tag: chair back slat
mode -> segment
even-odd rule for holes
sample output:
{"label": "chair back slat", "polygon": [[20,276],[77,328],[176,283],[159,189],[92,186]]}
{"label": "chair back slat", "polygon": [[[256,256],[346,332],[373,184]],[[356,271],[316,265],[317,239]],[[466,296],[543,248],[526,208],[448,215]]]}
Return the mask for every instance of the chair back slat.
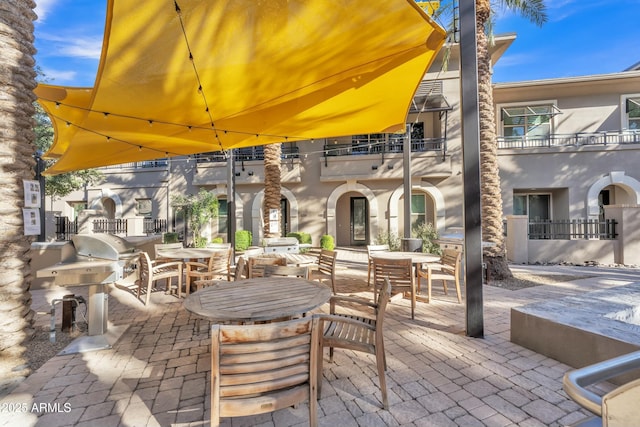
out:
{"label": "chair back slat", "polygon": [[212,359],[211,426],[218,426],[220,417],[229,417],[269,412],[278,410],[306,400],[309,401],[310,426],[317,426],[317,366],[319,338],[318,318],[312,316],[305,318],[259,325],[212,325],[211,333],[212,339]]}
{"label": "chair back slat", "polygon": [[271,277],[275,276],[288,277],[295,277],[307,279],[309,278],[309,268],[305,266],[292,266],[270,265],[265,265],[263,272],[264,277]]}
{"label": "chair back slat", "polygon": [[282,257],[250,257],[248,260],[248,272],[249,278],[264,277],[264,270],[266,265],[273,265],[286,266],[286,258]]}

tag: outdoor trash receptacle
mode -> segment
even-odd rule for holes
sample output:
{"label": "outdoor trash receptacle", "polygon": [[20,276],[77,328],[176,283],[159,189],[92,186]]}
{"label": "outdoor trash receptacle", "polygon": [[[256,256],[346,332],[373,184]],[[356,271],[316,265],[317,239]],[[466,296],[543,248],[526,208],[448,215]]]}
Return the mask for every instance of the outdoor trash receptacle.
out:
{"label": "outdoor trash receptacle", "polygon": [[422,252],[423,247],[423,243],[422,239],[414,238],[402,238],[401,241],[401,250],[405,252]]}

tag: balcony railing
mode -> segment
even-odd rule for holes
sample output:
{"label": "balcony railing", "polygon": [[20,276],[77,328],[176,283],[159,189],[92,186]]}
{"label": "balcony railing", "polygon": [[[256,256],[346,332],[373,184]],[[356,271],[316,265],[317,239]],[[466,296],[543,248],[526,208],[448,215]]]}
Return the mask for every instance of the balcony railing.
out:
{"label": "balcony railing", "polygon": [[[384,138],[373,138],[361,140],[354,138],[351,144],[325,144],[324,149],[324,156],[327,157],[393,153],[403,153],[403,137],[392,137],[388,139]],[[422,139],[412,139],[411,144],[411,152],[438,152],[444,155],[446,152],[446,142],[445,138],[424,138]]]}
{"label": "balcony railing", "polygon": [[551,220],[529,221],[529,239],[535,240],[544,239],[559,240],[582,239],[588,239],[611,240],[617,237],[616,229],[617,221],[612,219],[601,220],[579,219],[574,219],[570,220]]}
{"label": "balcony railing", "polygon": [[593,132],[586,132],[571,134],[552,134],[543,136],[498,137],[498,148],[503,149],[547,148],[551,147],[576,146],[612,145],[617,144],[640,144],[640,130],[614,130],[616,131]]}
{"label": "balcony railing", "polygon": [[[264,146],[257,146],[255,147],[247,147],[236,149],[234,149],[234,160],[240,162],[257,160],[264,161]],[[218,151],[217,152],[213,152],[198,154],[195,157],[197,163],[222,162],[227,162],[226,152]],[[299,149],[297,146],[290,144],[283,144],[281,147],[281,156],[282,160],[289,159],[299,158]]]}

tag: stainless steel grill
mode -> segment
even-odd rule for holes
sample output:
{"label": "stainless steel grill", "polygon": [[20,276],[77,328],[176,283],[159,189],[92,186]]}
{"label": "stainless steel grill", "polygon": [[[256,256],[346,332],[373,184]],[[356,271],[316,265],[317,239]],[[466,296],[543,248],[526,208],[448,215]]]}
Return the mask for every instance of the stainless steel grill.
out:
{"label": "stainless steel grill", "polygon": [[264,238],[263,241],[264,253],[299,253],[299,244],[298,240],[294,237],[279,237],[277,238]]}
{"label": "stainless steel grill", "polygon": [[54,284],[61,286],[89,286],[88,310],[88,337],[81,337],[75,349],[66,352],[70,353],[93,350],[110,347],[120,335],[112,333],[107,334],[108,316],[108,289],[106,285],[117,281],[134,272],[140,251],[133,245],[124,239],[114,235],[104,234],[79,234],[72,237],[72,242],[63,246],[61,253],[61,261],[51,266],[43,268],[36,272],[37,277],[54,277]]}

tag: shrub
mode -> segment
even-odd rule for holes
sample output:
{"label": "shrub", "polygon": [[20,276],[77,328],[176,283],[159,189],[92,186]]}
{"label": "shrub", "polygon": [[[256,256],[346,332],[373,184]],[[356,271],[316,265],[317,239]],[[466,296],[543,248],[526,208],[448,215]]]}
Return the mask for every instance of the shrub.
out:
{"label": "shrub", "polygon": [[206,237],[198,236],[196,238],[195,236],[194,246],[197,248],[203,248],[207,246],[208,241]]}
{"label": "shrub", "polygon": [[163,236],[163,243],[177,243],[179,242],[179,238],[178,233],[174,232],[165,232]]}
{"label": "shrub", "polygon": [[295,237],[301,245],[302,244],[310,244],[312,243],[312,239],[310,234],[309,233],[301,232],[291,232],[286,235],[286,237]]}
{"label": "shrub", "polygon": [[216,237],[211,239],[211,243],[224,243],[223,238],[221,237]]}
{"label": "shrub", "polygon": [[385,232],[384,231],[379,233],[374,242],[378,245],[382,245],[386,244],[389,245],[389,249],[392,251],[398,251],[401,246],[401,241],[397,234]]}
{"label": "shrub", "polygon": [[237,230],[235,234],[235,250],[242,251],[248,249],[251,244],[252,240],[252,235],[251,231],[245,230]]}
{"label": "shrub", "polygon": [[442,253],[439,245],[432,240],[438,239],[438,235],[437,231],[434,226],[430,223],[424,223],[414,227],[412,231],[412,235],[417,238],[422,239],[423,243],[423,252],[437,255],[441,255]]}
{"label": "shrub", "polygon": [[333,236],[329,235],[323,235],[320,240],[320,245],[322,249],[331,250],[335,249],[335,245]]}

